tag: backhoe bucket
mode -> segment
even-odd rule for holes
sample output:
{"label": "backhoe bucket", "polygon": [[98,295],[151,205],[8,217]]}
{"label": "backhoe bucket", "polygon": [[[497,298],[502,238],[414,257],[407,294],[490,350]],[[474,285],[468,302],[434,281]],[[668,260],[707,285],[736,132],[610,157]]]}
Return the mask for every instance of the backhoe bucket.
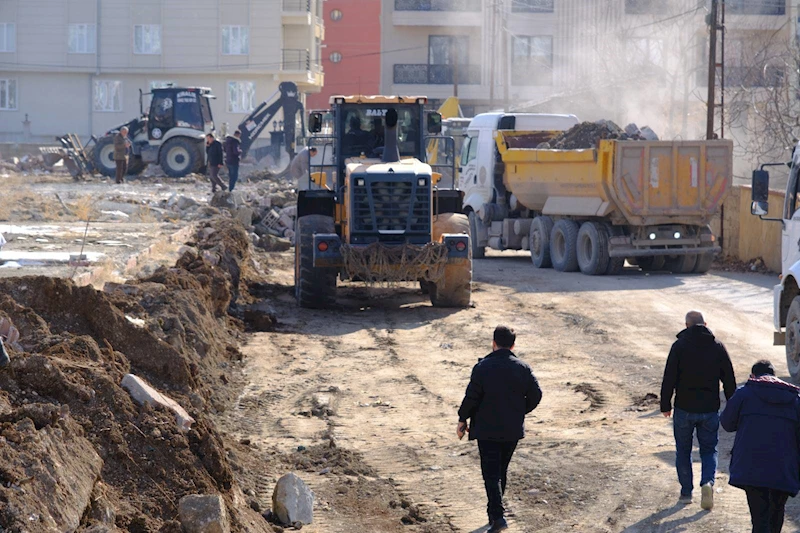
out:
{"label": "backhoe bucket", "polygon": [[[75,180],[85,175],[91,175],[94,170],[94,166],[91,155],[91,151],[82,145],[76,134],[67,134],[62,137],[56,137],[61,147],[40,147],[40,151],[46,164],[52,166],[62,159],[70,174]],[[96,140],[93,136],[91,140]]]}

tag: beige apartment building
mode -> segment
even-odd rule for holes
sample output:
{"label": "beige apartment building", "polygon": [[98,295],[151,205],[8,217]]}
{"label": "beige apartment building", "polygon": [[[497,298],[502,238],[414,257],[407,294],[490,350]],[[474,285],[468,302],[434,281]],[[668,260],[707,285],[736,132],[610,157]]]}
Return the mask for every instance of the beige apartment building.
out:
{"label": "beige apartment building", "polygon": [[[664,135],[676,138],[697,137],[705,133],[709,28],[706,19],[711,1],[683,0],[383,0],[381,86],[382,93],[428,95],[435,104],[457,92],[466,116],[498,108],[575,114],[586,120],[607,119],[649,125]],[[756,95],[769,87],[787,82],[789,74],[767,50],[793,45],[796,25],[789,0],[726,0],[726,95]],[[775,66],[761,68],[772,60]],[[740,111],[738,120],[748,120]]]}
{"label": "beige apartment building", "polygon": [[218,98],[211,104],[218,130],[224,122],[233,129],[250,110],[273,94],[281,81],[294,81],[304,94],[319,92],[324,80],[320,58],[324,30],[320,0],[0,0],[0,141],[13,142],[51,140],[54,136],[73,131],[85,139],[136,117],[139,112],[139,92],[167,84],[210,87]]}

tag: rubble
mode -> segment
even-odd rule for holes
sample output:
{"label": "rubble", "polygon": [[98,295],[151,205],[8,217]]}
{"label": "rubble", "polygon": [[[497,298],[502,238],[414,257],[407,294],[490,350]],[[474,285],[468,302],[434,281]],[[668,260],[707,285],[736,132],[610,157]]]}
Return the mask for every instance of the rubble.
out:
{"label": "rubble", "polygon": [[154,389],[142,379],[132,374],[126,374],[121,381],[121,386],[130,393],[131,397],[140,405],[148,404],[157,405],[174,412],[179,427],[185,431],[189,430],[195,421],[178,403]]}
{"label": "rubble", "polygon": [[630,124],[623,129],[610,120],[601,120],[596,122],[584,122],[573,127],[550,140],[548,144],[554,149],[567,150],[596,148],[601,140],[608,139],[623,140],[659,140],[653,130],[646,126],[640,129],[634,124]]}
{"label": "rubble", "polygon": [[273,512],[281,523],[287,525],[299,522],[304,525],[311,524],[313,520],[313,512],[314,494],[300,477],[293,473],[287,473],[278,480],[273,493]]}
{"label": "rubble", "polygon": [[192,494],[183,497],[179,503],[179,512],[181,525],[186,533],[230,533],[230,528],[228,515],[224,500],[219,494],[209,495]]}

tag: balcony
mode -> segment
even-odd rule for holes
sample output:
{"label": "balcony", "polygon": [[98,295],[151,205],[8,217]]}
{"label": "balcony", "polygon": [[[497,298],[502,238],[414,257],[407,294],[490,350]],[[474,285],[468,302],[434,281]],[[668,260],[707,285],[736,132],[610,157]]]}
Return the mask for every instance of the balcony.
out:
{"label": "balcony", "polygon": [[726,15],[765,15],[769,16],[786,15],[786,5],[784,0],[764,0],[757,2],[750,0],[725,0],[725,9]]}
{"label": "balcony", "polygon": [[[394,0],[393,22],[395,26],[475,26],[480,27],[482,23],[482,0]],[[434,14],[445,12],[447,16]]]}
{"label": "balcony", "polygon": [[282,0],[282,20],[283,24],[292,25],[302,25],[307,26],[311,25],[315,18],[312,8],[312,0]]}
{"label": "balcony", "polygon": [[306,92],[318,92],[323,82],[324,76],[320,62],[311,58],[309,50],[299,49],[283,49],[282,53],[281,72],[280,77],[281,81],[292,81],[303,87]]}
{"label": "balcony", "polygon": [[[455,66],[446,64],[440,65],[418,64],[394,64],[393,80],[394,84],[415,85],[453,85]],[[458,65],[458,85],[479,85],[481,81],[481,65]]]}
{"label": "balcony", "polygon": [[[750,89],[774,87],[779,87],[785,85],[785,74],[784,67],[780,66],[767,66],[766,68],[753,66],[726,66],[724,71],[725,77],[725,88],[729,90],[734,90],[738,88],[746,88]],[[708,75],[707,67],[699,68],[697,75],[698,85],[702,87],[707,87]]]}

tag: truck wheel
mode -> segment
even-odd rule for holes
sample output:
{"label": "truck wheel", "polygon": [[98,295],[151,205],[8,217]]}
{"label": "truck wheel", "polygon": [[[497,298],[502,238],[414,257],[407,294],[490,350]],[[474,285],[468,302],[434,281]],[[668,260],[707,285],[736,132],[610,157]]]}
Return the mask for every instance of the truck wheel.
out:
{"label": "truck wheel", "polygon": [[431,302],[434,307],[466,307],[470,305],[472,274],[472,261],[469,257],[468,259],[460,260],[446,265],[443,279],[437,283],[428,283],[428,287]]}
{"label": "truck wheel", "polygon": [[140,156],[130,156],[128,164],[127,175],[132,176],[136,176],[141,174],[146,168],[148,164],[144,162]]}
{"label": "truck wheel", "polygon": [[197,142],[191,140],[186,138],[177,137],[166,141],[160,150],[159,159],[159,163],[163,171],[170,177],[183,177],[193,172],[197,172],[204,162]]}
{"label": "truck wheel", "polygon": [[697,257],[697,261],[695,266],[693,272],[699,274],[706,273],[710,269],[714,259],[714,254],[699,254]]}
{"label": "truck wheel", "polygon": [[666,262],[665,256],[647,256],[643,257],[639,257],[637,261],[638,266],[644,271],[656,271],[663,270],[665,266]]}
{"label": "truck wheel", "polygon": [[552,264],[550,250],[550,236],[552,232],[554,224],[552,218],[547,216],[535,217],[531,225],[529,237],[529,246],[531,254],[531,260],[536,268],[551,268]]}
{"label": "truck wheel", "polygon": [[577,258],[579,267],[582,273],[589,275],[605,275],[609,260],[608,249],[608,238],[606,233],[602,228],[600,224],[596,222],[584,222],[580,227],[577,238]]}
{"label": "truck wheel", "polygon": [[566,219],[562,219],[555,222],[550,238],[550,254],[552,263],[555,270],[562,272],[574,272],[578,270],[577,247],[577,236],[579,229],[578,223],[574,221]]}
{"label": "truck wheel", "polygon": [[318,268],[313,266],[313,235],[319,233],[335,233],[333,217],[319,215],[307,215],[298,218],[295,249],[295,296],[300,307],[320,309],[329,308],[335,304],[336,281],[337,271],[333,268]]}
{"label": "truck wheel", "polygon": [[[624,269],[625,258],[621,257],[609,257],[609,259],[605,274],[608,275],[619,275]],[[623,236],[623,229],[606,223],[604,223],[600,226],[605,233],[609,243],[612,236]]]}
{"label": "truck wheel", "polygon": [[485,247],[478,244],[478,228],[481,223],[478,219],[476,214],[471,210],[468,215],[469,225],[469,230],[472,252],[472,257],[477,259],[485,257]]}
{"label": "truck wheel", "polygon": [[686,274],[692,272],[696,265],[698,256],[693,254],[689,255],[671,256],[666,262],[665,268],[676,274]]}
{"label": "truck wheel", "polygon": [[796,383],[800,382],[800,297],[795,297],[792,302],[789,309],[786,322],[786,328],[785,349],[787,361],[787,366],[792,379]]}
{"label": "truck wheel", "polygon": [[114,158],[114,154],[113,137],[109,135],[98,139],[93,149],[93,161],[96,171],[108,177],[114,177],[116,173],[116,164]]}

